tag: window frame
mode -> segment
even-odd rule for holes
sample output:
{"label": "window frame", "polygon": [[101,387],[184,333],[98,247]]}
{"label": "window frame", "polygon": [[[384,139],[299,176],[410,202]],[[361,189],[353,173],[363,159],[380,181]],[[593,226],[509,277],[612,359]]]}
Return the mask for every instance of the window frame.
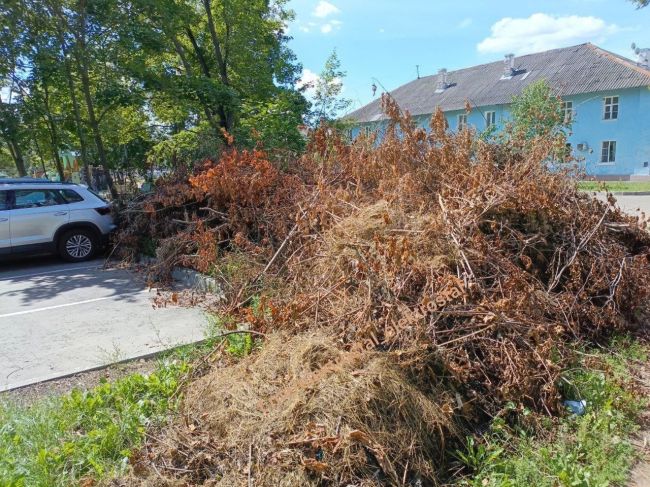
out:
{"label": "window frame", "polygon": [[[51,208],[57,206],[61,206],[67,204],[63,198],[58,192],[58,190],[51,188],[17,188],[13,190],[12,205],[11,210],[30,210],[42,208]],[[55,204],[51,205],[43,206],[31,206],[21,207],[17,206],[17,198],[19,192],[30,192],[35,192],[39,192],[38,191],[51,193],[54,197]]]}
{"label": "window frame", "polygon": [[618,95],[612,95],[603,97],[603,121],[613,121],[619,119],[620,111],[620,99]]}
{"label": "window frame", "polygon": [[468,126],[468,120],[467,113],[462,113],[457,115],[457,130],[460,131],[466,129]]}
{"label": "window frame", "polygon": [[563,100],[562,103],[563,119],[564,123],[569,123],[573,121],[574,120],[573,101],[571,100]]}
{"label": "window frame", "polygon": [[[70,204],[81,203],[85,201],[85,198],[75,190],[67,188],[63,188],[55,190],[60,194],[60,195],[64,202],[64,204]],[[71,192],[75,194],[79,199],[75,201],[71,201],[66,197],[65,192]]]}
{"label": "window frame", "polygon": [[[599,165],[616,165],[617,141],[613,140],[605,140],[601,142],[601,151],[599,159]],[[603,160],[606,153],[607,155],[606,160]],[[605,144],[608,144],[606,149]],[[607,151],[605,154],[605,149]]]}
{"label": "window frame", "polygon": [[496,126],[496,111],[491,110],[485,112],[486,128],[487,129],[488,129],[493,126]]}

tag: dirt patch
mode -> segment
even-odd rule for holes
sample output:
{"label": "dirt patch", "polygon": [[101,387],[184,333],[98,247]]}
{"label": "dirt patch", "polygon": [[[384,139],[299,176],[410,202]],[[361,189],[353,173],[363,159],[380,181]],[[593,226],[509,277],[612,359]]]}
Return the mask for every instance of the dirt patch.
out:
{"label": "dirt patch", "polygon": [[[650,409],[647,409],[642,417],[642,428],[636,435],[634,439],[634,444],[639,452],[640,458],[631,473],[628,487],[645,487],[650,486]],[[639,374],[638,378],[643,395],[646,399],[650,399],[650,364],[646,363],[639,370]]]}

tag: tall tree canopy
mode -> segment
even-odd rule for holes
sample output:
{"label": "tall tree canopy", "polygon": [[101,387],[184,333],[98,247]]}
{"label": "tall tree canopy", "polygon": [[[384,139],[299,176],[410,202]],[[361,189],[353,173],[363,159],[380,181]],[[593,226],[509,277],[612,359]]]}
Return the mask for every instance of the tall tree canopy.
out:
{"label": "tall tree canopy", "polygon": [[[84,166],[103,166],[111,191],[116,192],[109,174],[119,169],[143,169],[148,161],[175,163],[190,161],[206,147],[216,148],[230,132],[240,143],[299,150],[303,142],[298,130],[310,106],[296,86],[302,68],[288,45],[286,26],[293,16],[283,0],[5,0],[0,7],[0,151],[11,156],[17,173],[23,175],[36,168],[49,168],[63,178],[67,176],[62,154],[72,152]],[[177,141],[190,141],[197,132],[203,134],[195,152],[176,146]],[[182,151],[187,157],[177,157]]]}

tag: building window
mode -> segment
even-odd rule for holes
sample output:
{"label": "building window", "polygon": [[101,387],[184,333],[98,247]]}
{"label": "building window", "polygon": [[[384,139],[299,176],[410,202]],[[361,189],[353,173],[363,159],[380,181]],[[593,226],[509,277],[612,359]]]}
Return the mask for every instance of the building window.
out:
{"label": "building window", "polygon": [[370,136],[372,132],[372,130],[370,126],[365,126],[363,129],[363,134],[364,132],[365,136]]}
{"label": "building window", "polygon": [[618,118],[619,104],[619,96],[614,96],[610,97],[604,97],[604,120],[614,120]]}
{"label": "building window", "polygon": [[457,122],[458,132],[467,128],[467,114],[459,114],[457,120],[458,124]]}
{"label": "building window", "polygon": [[614,163],[616,155],[616,141],[602,141],[601,159],[600,163]]}
{"label": "building window", "polygon": [[490,128],[491,126],[495,125],[496,121],[496,112],[492,111],[488,111],[485,115],[486,121],[486,128]]}
{"label": "building window", "polygon": [[573,119],[573,106],[572,101],[563,101],[562,104],[563,117],[564,123],[568,123],[572,121]]}

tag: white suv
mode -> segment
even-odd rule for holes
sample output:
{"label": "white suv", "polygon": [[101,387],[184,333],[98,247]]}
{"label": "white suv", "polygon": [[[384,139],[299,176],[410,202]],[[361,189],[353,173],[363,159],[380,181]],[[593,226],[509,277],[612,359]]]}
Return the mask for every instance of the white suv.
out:
{"label": "white suv", "polygon": [[84,186],[74,184],[50,182],[45,180],[25,178],[14,179],[0,178],[0,256],[28,253],[58,252],[64,259],[73,262],[79,262],[92,258],[108,241],[109,235],[115,228],[109,204]]}

